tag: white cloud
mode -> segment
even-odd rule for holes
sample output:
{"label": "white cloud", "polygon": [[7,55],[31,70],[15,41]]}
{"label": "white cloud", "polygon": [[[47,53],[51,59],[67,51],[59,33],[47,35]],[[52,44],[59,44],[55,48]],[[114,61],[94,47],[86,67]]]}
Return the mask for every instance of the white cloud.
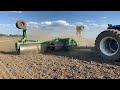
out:
{"label": "white cloud", "polygon": [[95,23],[92,23],[88,25],[98,27],[99,25]]}
{"label": "white cloud", "polygon": [[41,22],[42,25],[46,25],[59,26],[69,26],[69,22],[68,24],[65,20],[58,20],[54,21],[47,21]]}
{"label": "white cloud", "polygon": [[17,29],[15,25],[16,24],[0,24],[0,33],[7,34],[16,34],[19,33],[17,34],[23,33],[18,30]]}
{"label": "white cloud", "polygon": [[0,13],[4,13],[4,11],[0,11]]}
{"label": "white cloud", "polygon": [[64,27],[65,28],[71,26],[73,25],[71,25],[67,22],[63,20],[58,20],[54,21],[50,21],[38,22],[28,22],[28,26],[33,26],[34,27],[38,26],[40,30],[42,28],[43,29],[47,29],[45,28],[49,29],[52,29],[58,27],[58,29]]}
{"label": "white cloud", "polygon": [[31,24],[39,24],[36,22],[28,22],[29,26]]}
{"label": "white cloud", "polygon": [[86,22],[91,23],[92,21],[92,23],[96,21],[94,20],[86,20]]}
{"label": "white cloud", "polygon": [[8,13],[6,12],[13,13],[19,13],[19,14],[24,12],[20,11],[0,11],[0,13]]}
{"label": "white cloud", "polygon": [[63,20],[58,20],[56,21],[50,21],[38,22],[28,22],[28,24],[32,24],[45,25],[58,26],[69,26],[70,24]]}
{"label": "white cloud", "polygon": [[100,26],[104,27],[108,27],[108,25],[106,24],[101,24]]}
{"label": "white cloud", "polygon": [[74,24],[76,25],[86,25],[82,22],[78,22],[76,23]]}
{"label": "white cloud", "polygon": [[3,28],[4,27],[9,28],[13,27],[13,24],[0,24],[0,27]]}
{"label": "white cloud", "polygon": [[7,12],[18,13],[24,13],[21,11],[9,11]]}
{"label": "white cloud", "polygon": [[41,22],[41,24],[50,25],[53,23],[50,21],[44,21],[46,22]]}
{"label": "white cloud", "polygon": [[55,25],[65,25],[66,26],[70,24],[63,20],[56,20],[58,21],[53,21],[52,24]]}
{"label": "white cloud", "polygon": [[101,17],[101,19],[106,19],[108,17]]}
{"label": "white cloud", "polygon": [[86,20],[86,22],[90,22],[90,20]]}

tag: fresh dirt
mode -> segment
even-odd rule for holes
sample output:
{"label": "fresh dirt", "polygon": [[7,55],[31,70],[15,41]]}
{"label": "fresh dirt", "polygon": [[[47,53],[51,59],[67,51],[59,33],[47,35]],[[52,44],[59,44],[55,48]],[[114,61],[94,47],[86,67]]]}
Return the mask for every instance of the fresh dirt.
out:
{"label": "fresh dirt", "polygon": [[[119,78],[120,80],[120,62],[111,61],[103,60],[93,51],[89,50],[90,49],[82,50],[76,49],[69,52],[62,52],[64,51],[58,52],[53,52],[42,54],[23,55],[18,55],[16,54],[14,45],[15,41],[19,40],[21,38],[9,37],[0,37],[1,42],[0,43],[0,78],[3,79],[117,79]],[[94,46],[94,40],[90,39],[81,39],[80,44],[81,42],[81,46],[83,45],[90,46]]]}

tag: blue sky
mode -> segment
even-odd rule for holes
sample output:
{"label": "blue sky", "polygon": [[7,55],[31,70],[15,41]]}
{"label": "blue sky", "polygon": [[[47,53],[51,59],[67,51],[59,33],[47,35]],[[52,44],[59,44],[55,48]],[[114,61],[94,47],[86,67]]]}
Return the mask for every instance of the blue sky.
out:
{"label": "blue sky", "polygon": [[16,21],[20,19],[25,20],[28,24],[28,29],[33,31],[34,33],[34,30],[42,32],[47,32],[57,36],[57,35],[64,34],[75,34],[75,29],[76,25],[78,25],[82,24],[86,27],[83,33],[84,33],[84,37],[88,37],[93,38],[95,37],[101,32],[107,28],[107,24],[110,23],[114,25],[116,24],[120,24],[120,19],[119,21],[120,15],[120,11],[0,11],[0,33],[9,34],[21,34],[22,32],[15,27],[15,25]]}

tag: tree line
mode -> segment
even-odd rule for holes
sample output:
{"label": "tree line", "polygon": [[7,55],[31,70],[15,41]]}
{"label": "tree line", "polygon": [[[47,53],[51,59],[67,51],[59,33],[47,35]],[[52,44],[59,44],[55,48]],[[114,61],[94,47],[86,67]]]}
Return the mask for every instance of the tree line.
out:
{"label": "tree line", "polygon": [[12,37],[21,37],[23,35],[15,34],[11,34],[7,35],[9,34],[4,34],[0,33],[0,36]]}

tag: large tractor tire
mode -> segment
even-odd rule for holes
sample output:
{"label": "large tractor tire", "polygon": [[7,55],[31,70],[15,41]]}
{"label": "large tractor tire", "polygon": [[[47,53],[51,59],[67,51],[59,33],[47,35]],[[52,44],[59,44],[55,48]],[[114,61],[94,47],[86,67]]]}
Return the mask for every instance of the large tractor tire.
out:
{"label": "large tractor tire", "polygon": [[16,22],[16,27],[19,29],[25,29],[27,25],[25,21],[21,20],[20,20]]}
{"label": "large tractor tire", "polygon": [[96,39],[95,44],[95,49],[96,51],[99,55],[101,57],[104,59],[111,60],[119,60],[120,58],[120,31],[118,30],[113,29],[111,30],[107,30],[100,33]]}

